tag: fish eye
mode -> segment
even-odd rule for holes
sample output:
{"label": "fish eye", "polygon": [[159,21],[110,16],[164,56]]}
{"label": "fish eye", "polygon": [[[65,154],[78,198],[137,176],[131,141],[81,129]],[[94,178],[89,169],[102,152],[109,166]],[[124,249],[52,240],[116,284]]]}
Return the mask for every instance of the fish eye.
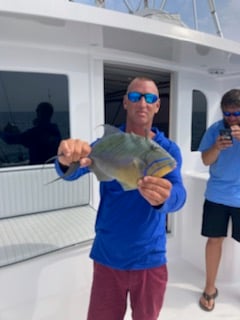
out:
{"label": "fish eye", "polygon": [[157,150],[158,148],[159,150],[159,147],[153,144],[151,144],[150,149],[153,151]]}

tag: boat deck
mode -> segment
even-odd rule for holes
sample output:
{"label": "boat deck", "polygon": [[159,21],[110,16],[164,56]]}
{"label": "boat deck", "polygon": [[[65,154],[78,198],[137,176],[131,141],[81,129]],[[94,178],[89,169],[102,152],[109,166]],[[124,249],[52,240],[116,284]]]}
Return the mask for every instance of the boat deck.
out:
{"label": "boat deck", "polygon": [[[231,320],[240,320],[240,283],[230,284],[218,282],[217,285],[219,291],[219,295],[216,300],[216,304],[214,310],[211,312],[206,312],[201,309],[198,304],[198,301],[200,297],[204,283],[204,273],[183,261],[178,261],[170,260],[168,265],[169,275],[169,280],[165,298],[164,306],[160,314],[159,320],[209,320],[218,320],[222,319]],[[131,320],[131,312],[129,309],[124,320]]]}

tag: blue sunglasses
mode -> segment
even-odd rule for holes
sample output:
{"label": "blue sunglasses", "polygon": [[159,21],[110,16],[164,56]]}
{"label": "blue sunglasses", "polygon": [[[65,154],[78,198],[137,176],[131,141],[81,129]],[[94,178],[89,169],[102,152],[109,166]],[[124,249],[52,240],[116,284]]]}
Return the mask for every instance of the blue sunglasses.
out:
{"label": "blue sunglasses", "polygon": [[127,95],[129,100],[134,103],[140,101],[142,97],[144,97],[146,102],[149,104],[153,104],[154,103],[158,100],[158,96],[154,94],[148,93],[144,94],[137,92],[129,92]]}
{"label": "blue sunglasses", "polygon": [[229,112],[225,111],[224,113],[223,111],[223,115],[227,117],[233,116],[236,117],[240,116],[240,111],[233,112]]}

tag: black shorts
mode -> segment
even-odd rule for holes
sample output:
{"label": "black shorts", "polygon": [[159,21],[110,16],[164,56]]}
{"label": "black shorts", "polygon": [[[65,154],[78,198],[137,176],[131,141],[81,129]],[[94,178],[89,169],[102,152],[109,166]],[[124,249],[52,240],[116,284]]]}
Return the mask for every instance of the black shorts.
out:
{"label": "black shorts", "polygon": [[213,237],[226,237],[227,235],[229,222],[231,217],[232,227],[232,238],[240,242],[240,208],[233,207],[215,203],[207,200],[205,200],[203,208],[202,228],[201,233],[203,236],[215,238]]}

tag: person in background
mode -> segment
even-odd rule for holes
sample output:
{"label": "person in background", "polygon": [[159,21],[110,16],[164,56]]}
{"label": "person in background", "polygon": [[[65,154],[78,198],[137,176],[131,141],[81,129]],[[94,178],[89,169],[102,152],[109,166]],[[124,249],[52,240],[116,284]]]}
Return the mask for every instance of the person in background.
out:
{"label": "person in background", "polygon": [[215,284],[222,253],[222,246],[224,239],[227,235],[230,218],[232,222],[232,238],[239,242],[240,238],[240,169],[238,171],[240,155],[240,89],[232,89],[224,94],[221,100],[221,110],[224,118],[211,125],[205,133],[200,144],[199,149],[201,152],[203,163],[208,166],[210,175],[207,184],[205,194],[205,200],[203,208],[202,229],[201,234],[207,238],[205,255],[206,263],[206,278],[204,291],[199,301],[200,307],[206,311],[213,311],[215,304],[215,299],[218,295],[218,291]]}
{"label": "person in background", "polygon": [[55,123],[51,123],[51,119],[54,111],[52,104],[45,102],[41,102],[36,109],[36,117],[33,121],[33,127],[21,133],[18,128],[9,124],[5,127],[4,131],[1,132],[0,137],[8,144],[20,144],[28,148],[29,152],[29,164],[43,164],[49,159],[56,155],[59,144],[61,140],[61,134],[58,127]]}
{"label": "person in background", "polygon": [[[186,193],[180,172],[182,163],[181,153],[178,146],[167,138],[157,129],[152,127],[153,117],[159,111],[160,105],[159,93],[156,84],[150,79],[142,77],[137,77],[130,82],[123,100],[123,107],[126,111],[126,123],[119,128],[125,132],[132,132],[142,136],[146,136],[146,128],[150,133],[150,138],[167,150],[176,160],[177,166],[173,171],[162,178],[150,176],[146,176],[138,181],[138,189],[125,192],[116,180],[100,183],[100,202],[97,214],[95,229],[96,234],[90,255],[94,262],[94,272],[87,320],[103,320],[124,319],[127,305],[127,298],[129,294],[132,311],[132,319],[137,320],[157,320],[162,307],[168,276],[166,262],[166,217],[168,213],[179,210],[184,204],[186,197]],[[58,151],[60,156],[56,162],[56,171],[62,177],[72,162],[79,161],[81,167],[76,171],[63,179],[73,180],[89,172],[88,166],[92,163],[88,156],[91,151],[91,147],[87,142],[73,139],[68,139],[61,142]]]}

